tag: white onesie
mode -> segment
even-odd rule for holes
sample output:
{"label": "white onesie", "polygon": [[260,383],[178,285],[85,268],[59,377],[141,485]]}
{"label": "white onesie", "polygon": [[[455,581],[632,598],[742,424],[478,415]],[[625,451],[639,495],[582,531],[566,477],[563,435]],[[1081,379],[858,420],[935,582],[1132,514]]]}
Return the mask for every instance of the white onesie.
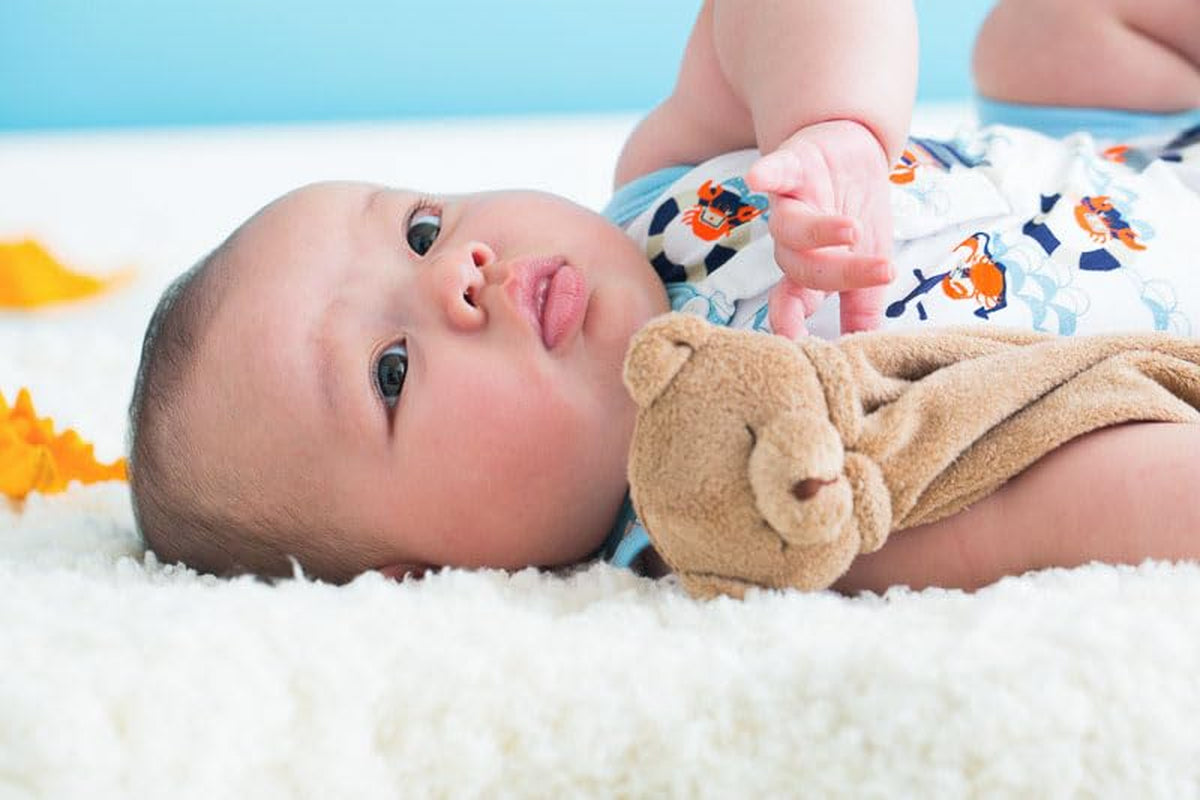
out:
{"label": "white onesie", "polygon": [[[913,138],[891,173],[896,278],[888,289],[884,328],[981,323],[1020,327],[1064,335],[1122,330],[1163,330],[1183,335],[1200,335],[1200,263],[1194,245],[1200,238],[1200,126],[1176,135],[1118,143],[1097,140],[1083,132],[1056,140],[1030,130],[996,125],[965,132],[948,141]],[[642,178],[620,191],[605,212],[639,242],[667,286],[674,309],[698,313],[719,324],[768,330],[766,294],[781,277],[766,224],[770,213],[766,196],[751,192],[742,177],[759,154],[749,149],[716,157],[694,168],[671,168]],[[834,296],[809,320],[808,330],[827,339],[838,336],[837,302]]]}

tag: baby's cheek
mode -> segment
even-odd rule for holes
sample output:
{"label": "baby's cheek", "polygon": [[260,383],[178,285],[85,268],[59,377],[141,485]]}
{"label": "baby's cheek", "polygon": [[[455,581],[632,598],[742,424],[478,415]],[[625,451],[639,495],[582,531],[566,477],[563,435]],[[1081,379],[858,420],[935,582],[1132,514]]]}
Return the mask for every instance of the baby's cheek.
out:
{"label": "baby's cheek", "polygon": [[450,389],[438,393],[427,410],[440,427],[451,437],[464,436],[463,440],[474,452],[507,444],[510,448],[535,427],[539,392],[544,392],[543,381],[507,361],[502,353],[494,353],[458,366],[453,382],[442,382]]}

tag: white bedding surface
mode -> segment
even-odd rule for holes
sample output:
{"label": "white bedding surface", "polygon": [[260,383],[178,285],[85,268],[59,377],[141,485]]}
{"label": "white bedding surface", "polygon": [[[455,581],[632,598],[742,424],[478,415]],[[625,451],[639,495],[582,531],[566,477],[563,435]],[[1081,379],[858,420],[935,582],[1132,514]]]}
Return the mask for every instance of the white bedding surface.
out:
{"label": "white bedding surface", "polygon": [[[599,564],[566,579],[541,575],[449,572],[400,586],[369,575],[341,589],[301,580],[276,585],[205,578],[145,558],[134,534],[124,485],[107,484],[0,507],[0,797],[775,796],[1200,796],[1200,569],[1194,565],[1094,566],[1012,578],[977,593],[893,590],[884,597],[756,593],[743,602],[694,603],[671,580],[652,582]],[[0,137],[0,240],[35,234],[71,265],[97,273],[132,265],[139,275],[131,286],[99,300],[41,313],[0,313],[0,389],[11,399],[20,385],[30,386],[39,411],[79,430],[105,459],[121,454],[125,413],[144,324],[162,287],[268,199],[310,179],[357,178],[450,192],[519,185],[554,190],[596,208],[606,200],[611,165],[633,117],[632,117]],[[922,108],[916,130],[945,133],[964,111]]]}

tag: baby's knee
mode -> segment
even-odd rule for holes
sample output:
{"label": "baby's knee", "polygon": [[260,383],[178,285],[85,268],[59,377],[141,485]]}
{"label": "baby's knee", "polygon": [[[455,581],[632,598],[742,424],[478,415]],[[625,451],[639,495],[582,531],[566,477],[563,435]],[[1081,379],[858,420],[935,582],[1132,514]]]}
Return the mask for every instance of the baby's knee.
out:
{"label": "baby's knee", "polygon": [[999,0],[977,35],[972,63],[977,90],[986,97],[1018,103],[1126,108],[1150,111],[1174,111],[1200,104],[1200,4],[1190,0],[1097,0],[1084,4],[1076,0]]}
{"label": "baby's knee", "polygon": [[1089,13],[1081,14],[1077,0],[998,0],[979,30],[974,44],[972,70],[977,90],[985,96],[1003,100],[1033,102],[1031,93],[1053,67],[1050,61],[1061,59],[1062,50],[1049,47],[1050,42],[1058,40],[1061,48],[1067,48],[1091,26],[1104,23],[1099,16],[1112,14],[1111,6],[1102,2],[1089,5]]}

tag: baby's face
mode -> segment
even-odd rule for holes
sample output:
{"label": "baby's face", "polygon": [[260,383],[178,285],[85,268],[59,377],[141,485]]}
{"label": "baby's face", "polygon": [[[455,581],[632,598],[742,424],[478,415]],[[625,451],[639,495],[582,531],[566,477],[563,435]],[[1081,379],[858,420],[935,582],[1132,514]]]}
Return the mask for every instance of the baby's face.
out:
{"label": "baby's face", "polygon": [[260,477],[264,491],[286,497],[299,518],[331,521],[331,529],[355,531],[355,550],[373,553],[361,568],[434,565],[515,567],[571,563],[584,557],[601,543],[625,492],[625,464],[634,411],[621,382],[622,359],[631,334],[652,316],[667,309],[665,290],[635,244],[602,217],[558,197],[535,192],[503,192],[436,198],[366,184],[334,183],[304,187],[276,201],[243,228],[221,269],[233,270],[230,287],[200,352],[193,386],[217,399],[223,416],[197,408],[193,435],[208,456]]}

